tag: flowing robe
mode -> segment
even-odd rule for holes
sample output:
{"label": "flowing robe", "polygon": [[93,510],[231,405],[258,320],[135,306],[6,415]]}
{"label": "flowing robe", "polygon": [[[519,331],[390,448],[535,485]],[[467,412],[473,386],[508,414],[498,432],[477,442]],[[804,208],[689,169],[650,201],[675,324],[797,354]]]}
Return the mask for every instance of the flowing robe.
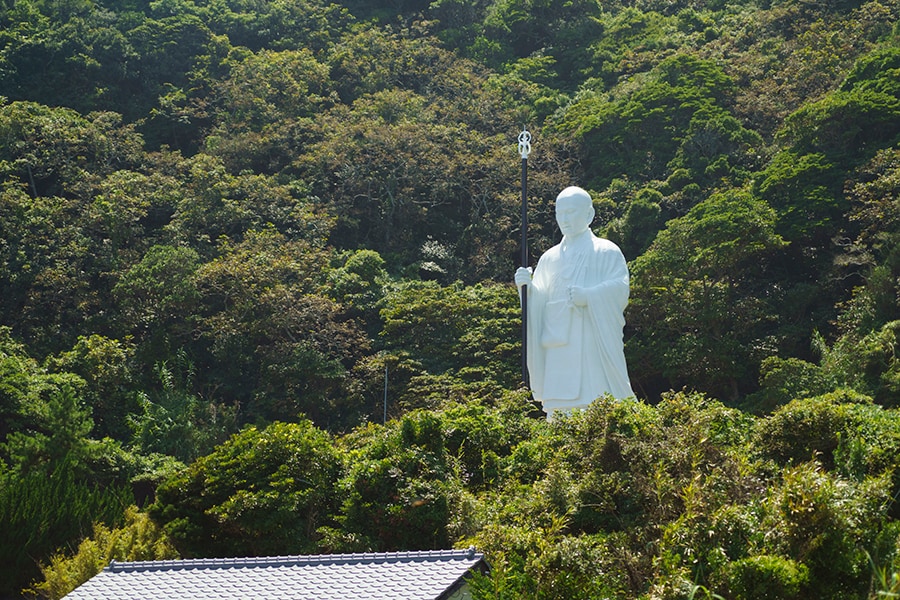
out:
{"label": "flowing robe", "polygon": [[[629,274],[623,254],[615,244],[588,232],[573,244],[561,243],[548,250],[539,260],[529,289],[527,322],[528,336],[527,361],[531,388],[535,400],[540,401],[550,418],[555,411],[587,407],[592,401],[606,393],[620,399],[633,396],[624,355],[623,330],[625,322],[623,313],[629,298]],[[568,292],[570,286],[584,287],[588,300],[586,306],[577,306],[571,303]]]}

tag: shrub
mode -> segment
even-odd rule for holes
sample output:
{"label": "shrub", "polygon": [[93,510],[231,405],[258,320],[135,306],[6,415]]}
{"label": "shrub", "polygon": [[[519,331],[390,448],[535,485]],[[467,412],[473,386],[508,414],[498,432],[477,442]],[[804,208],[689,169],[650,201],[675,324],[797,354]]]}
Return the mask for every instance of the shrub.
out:
{"label": "shrub", "polygon": [[90,529],[93,522],[118,523],[125,508],[134,502],[130,488],[114,485],[103,487],[77,479],[72,458],[67,457],[57,464],[34,469],[21,476],[0,472],[0,528],[4,539],[0,547],[0,597],[14,594],[40,574],[32,557],[47,557],[59,547],[78,542]]}
{"label": "shrub", "polygon": [[361,445],[348,453],[347,473],[340,483],[345,498],[338,518],[343,528],[343,536],[350,544],[336,549],[343,551],[394,551],[404,549],[437,549],[449,546],[448,524],[450,517],[450,492],[454,477],[445,445],[446,441],[439,416],[428,411],[415,411],[381,428],[369,427],[348,438],[348,443]]}
{"label": "shrub", "polygon": [[199,459],[185,470],[163,483],[158,490],[156,502],[149,509],[152,517],[162,524],[181,553],[188,556],[236,556],[294,553],[317,550],[316,529],[330,520],[336,511],[335,484],[341,474],[341,463],[330,437],[307,421],[296,423],[275,423],[262,430],[251,427],[233,436],[211,454]]}
{"label": "shrub", "polygon": [[772,555],[757,555],[731,563],[727,570],[728,586],[735,600],[792,600],[800,597],[809,579],[809,571],[806,566],[790,559]]}
{"label": "shrub", "polygon": [[810,398],[794,400],[777,410],[768,417],[758,422],[755,431],[755,446],[764,457],[773,459],[781,465],[802,463],[814,459],[819,461],[827,468],[834,467],[834,453],[838,446],[842,435],[849,431],[855,422],[853,411],[843,400],[852,399],[865,400],[850,393],[839,392]]}
{"label": "shrub", "polygon": [[767,413],[787,404],[792,400],[806,398],[824,393],[834,388],[833,384],[824,374],[822,368],[814,364],[795,358],[783,359],[775,355],[763,360],[760,366],[760,390],[748,396],[746,402],[747,408],[758,414]]}
{"label": "shrub", "polygon": [[863,597],[869,584],[869,553],[877,541],[877,533],[883,527],[890,491],[889,477],[869,478],[855,485],[824,470],[813,462],[784,470],[781,481],[774,485],[765,504],[766,516],[761,523],[760,529],[768,532],[763,544],[763,553],[789,557],[805,565],[809,570],[809,583],[804,597],[841,600]]}
{"label": "shrub", "polygon": [[133,506],[125,510],[125,524],[119,528],[111,528],[101,523],[94,523],[92,536],[83,540],[74,554],[58,553],[50,557],[49,563],[41,566],[43,580],[32,585],[26,592],[49,600],[58,600],[98,573],[113,560],[122,561],[157,560],[177,558],[178,554],[161,529],[145,514],[138,511],[137,507]]}

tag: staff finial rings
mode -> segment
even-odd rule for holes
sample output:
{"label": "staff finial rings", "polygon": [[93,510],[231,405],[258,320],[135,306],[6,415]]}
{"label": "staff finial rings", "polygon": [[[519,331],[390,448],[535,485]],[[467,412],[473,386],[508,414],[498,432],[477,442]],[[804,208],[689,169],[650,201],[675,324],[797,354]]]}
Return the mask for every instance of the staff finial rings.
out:
{"label": "staff finial rings", "polygon": [[524,129],[518,136],[518,149],[522,159],[527,159],[531,151],[531,142],[532,138],[531,133]]}

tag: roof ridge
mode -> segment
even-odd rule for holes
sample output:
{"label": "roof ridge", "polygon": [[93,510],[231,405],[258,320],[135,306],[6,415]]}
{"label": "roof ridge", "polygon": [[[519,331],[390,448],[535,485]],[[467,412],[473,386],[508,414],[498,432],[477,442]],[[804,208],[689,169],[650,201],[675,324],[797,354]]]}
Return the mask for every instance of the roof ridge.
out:
{"label": "roof ridge", "polygon": [[329,564],[350,564],[409,561],[467,560],[478,560],[483,558],[483,554],[476,551],[473,546],[466,549],[403,551],[308,555],[291,555],[264,557],[205,558],[123,562],[112,561],[103,571],[112,572],[125,572],[194,569],[278,567]]}

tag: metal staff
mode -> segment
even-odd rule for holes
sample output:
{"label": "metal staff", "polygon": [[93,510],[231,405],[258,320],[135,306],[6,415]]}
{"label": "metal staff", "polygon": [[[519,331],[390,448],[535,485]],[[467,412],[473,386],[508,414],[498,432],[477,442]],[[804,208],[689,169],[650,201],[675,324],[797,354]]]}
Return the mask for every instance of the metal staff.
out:
{"label": "metal staff", "polygon": [[[531,134],[524,128],[518,136],[518,148],[521,158],[521,266],[528,268],[528,254],[527,231],[528,224],[527,213],[527,160],[531,150]],[[529,379],[527,363],[527,286],[522,286],[520,291],[521,299],[522,323],[521,327],[522,343],[522,380],[527,387],[529,383]]]}

